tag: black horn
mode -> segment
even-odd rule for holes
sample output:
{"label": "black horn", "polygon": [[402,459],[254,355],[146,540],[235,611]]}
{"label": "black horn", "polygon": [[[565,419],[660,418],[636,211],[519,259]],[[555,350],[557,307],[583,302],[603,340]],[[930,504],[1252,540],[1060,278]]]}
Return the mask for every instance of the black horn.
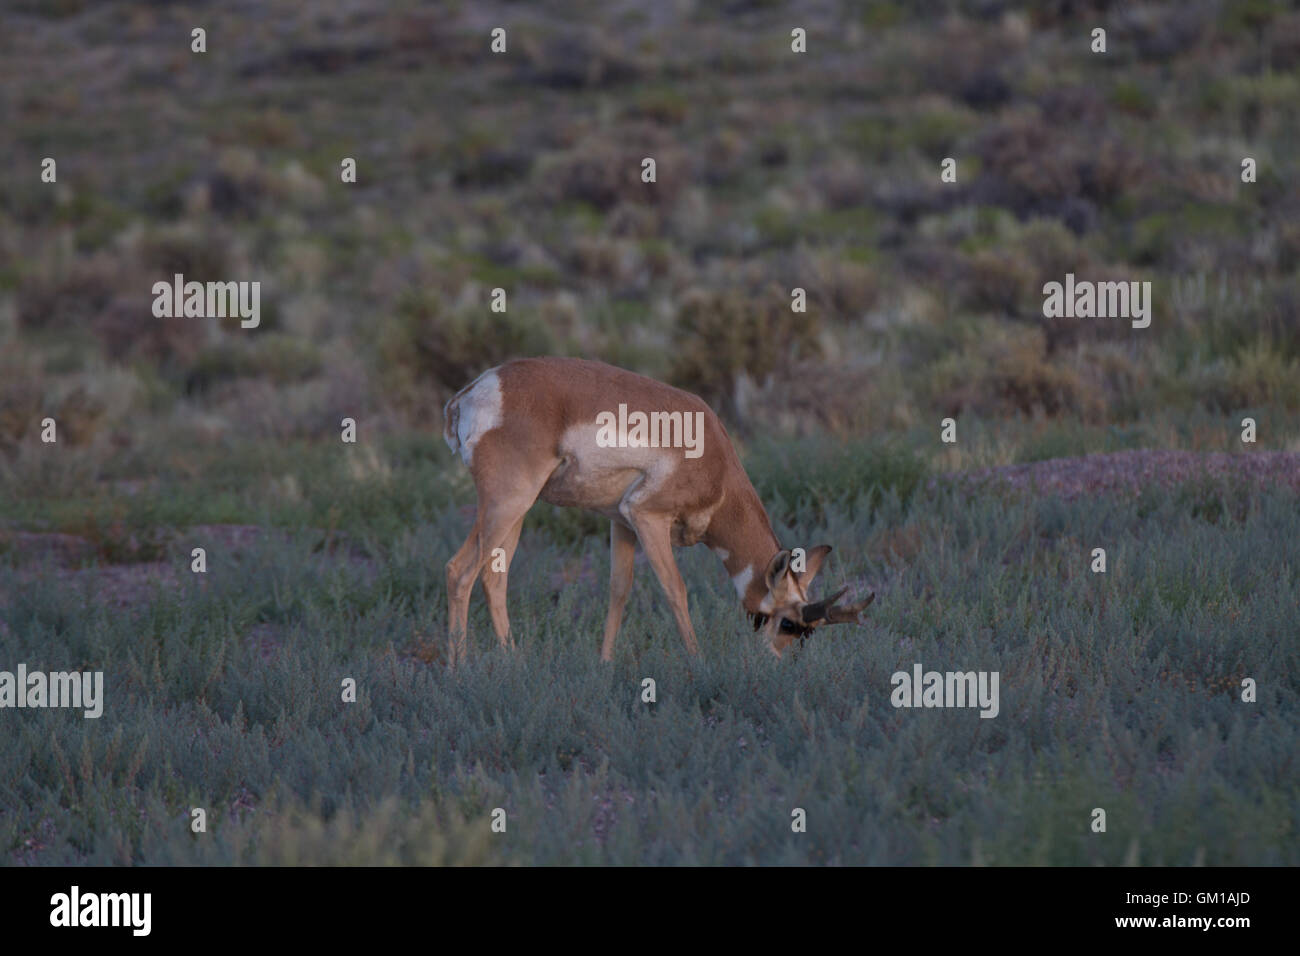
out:
{"label": "black horn", "polygon": [[801,610],[802,622],[806,625],[816,624],[826,618],[829,610],[834,604],[849,588],[845,587],[831,596],[822,600],[804,605]]}

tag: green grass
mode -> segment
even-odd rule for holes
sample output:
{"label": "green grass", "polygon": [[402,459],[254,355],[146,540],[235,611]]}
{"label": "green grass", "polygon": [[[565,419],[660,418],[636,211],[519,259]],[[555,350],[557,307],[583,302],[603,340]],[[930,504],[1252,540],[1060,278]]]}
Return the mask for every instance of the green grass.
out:
{"label": "green grass", "polygon": [[[344,862],[703,863],[1123,863],[1296,864],[1297,672],[1293,633],[1300,599],[1300,521],[1293,498],[1197,488],[1130,501],[1034,499],[925,490],[907,453],[871,448],[852,453],[804,446],[781,466],[773,449],[752,457],[760,485],[801,505],[783,533],[791,543],[835,543],[823,586],[853,583],[878,592],[867,627],[828,629],[780,662],[756,645],[716,559],[701,549],[679,552],[705,657],[687,662],[657,587],[641,565],[613,666],[597,661],[607,563],[604,543],[556,535],[543,521],[526,532],[510,578],[516,652],[497,651],[480,597],[471,606],[472,660],[453,674],[438,663],[445,610],[442,565],[469,525],[457,505],[434,506],[355,560],[304,533],[228,553],[211,541],[205,578],[187,574],[189,539],[162,559],[178,567],[180,583],[125,612],[90,599],[82,582],[0,566],[0,660],[34,669],[103,669],[108,703],[99,721],[60,711],[12,711],[0,769],[0,848],[10,859],[46,863]],[[928,669],[1000,671],[1001,715],[986,721],[971,711],[893,709],[890,675],[919,661]],[[802,497],[791,491],[815,451],[830,477]],[[209,833],[192,835],[186,822],[192,806],[208,809]],[[1094,806],[1108,810],[1108,833],[1092,834],[1087,826]],[[1090,550],[1107,548],[1108,574],[1089,573]],[[355,705],[340,702],[340,681],[352,677],[360,690]],[[1239,701],[1241,678],[1259,681],[1258,703]],[[791,833],[791,808],[807,810],[808,833]],[[508,811],[506,834],[489,832],[495,807]],[[639,702],[644,677],[657,681],[657,703]]]}

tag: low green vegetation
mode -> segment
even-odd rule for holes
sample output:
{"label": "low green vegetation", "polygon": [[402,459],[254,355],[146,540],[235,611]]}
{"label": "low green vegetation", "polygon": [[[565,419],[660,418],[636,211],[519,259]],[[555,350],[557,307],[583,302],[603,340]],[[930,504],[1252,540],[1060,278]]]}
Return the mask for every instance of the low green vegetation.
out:
{"label": "low green vegetation", "polygon": [[[463,488],[398,531],[381,517],[394,503],[378,492],[371,537],[349,544],[322,531],[258,537],[236,548],[204,527],[181,532],[152,557],[172,572],[123,606],[102,551],[86,571],[34,570],[21,554],[0,567],[0,660],[34,669],[104,670],[106,705],[97,721],[66,711],[8,711],[0,767],[0,848],[11,862],[61,863],[743,863],[1292,864],[1300,862],[1295,815],[1298,686],[1293,636],[1300,593],[1300,523],[1293,495],[1201,485],[1128,499],[1038,497],[928,485],[909,454],[808,443],[788,462],[771,449],[753,458],[755,479],[775,503],[783,539],[837,545],[821,585],[877,591],[868,626],[828,628],[780,662],[756,645],[718,561],[701,548],[680,554],[705,657],[688,663],[651,575],[641,566],[613,666],[597,661],[608,557],[600,542],[537,522],[526,533],[510,577],[516,652],[498,651],[480,598],[472,605],[473,658],[454,673],[442,666],[443,560],[466,531]],[[1000,671],[1000,715],[982,720],[974,710],[905,710],[890,706],[891,675],[920,661],[927,669]],[[190,547],[207,547],[208,573],[189,574]],[[1107,573],[1089,571],[1091,547],[1107,543]],[[798,481],[810,456],[825,469],[822,483]],[[192,807],[207,809],[208,833],[190,833]],[[1107,833],[1089,831],[1093,807],[1107,810]],[[507,833],[490,833],[493,809],[507,811]],[[790,832],[794,807],[807,811],[807,833]],[[1240,700],[1245,677],[1260,685],[1256,703]],[[343,679],[356,679],[357,703],[341,702]],[[383,487],[374,481],[338,498],[362,499]],[[641,702],[644,678],[656,681],[657,702]]]}

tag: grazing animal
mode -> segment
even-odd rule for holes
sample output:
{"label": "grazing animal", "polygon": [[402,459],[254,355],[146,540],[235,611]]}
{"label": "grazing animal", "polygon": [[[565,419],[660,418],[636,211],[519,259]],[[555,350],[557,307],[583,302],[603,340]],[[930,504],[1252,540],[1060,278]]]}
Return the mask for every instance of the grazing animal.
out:
{"label": "grazing animal", "polygon": [[600,656],[610,661],[633,579],[635,546],[639,541],[669,602],[680,635],[691,656],[699,652],[687,605],[687,591],[671,549],[703,543],[720,557],[754,626],[776,654],[823,624],[860,621],[875,594],[852,606],[835,604],[844,592],[813,602],[810,587],[831,548],[825,544],[808,550],[801,570],[777,540],[766,512],[716,414],[697,396],[641,375],[591,360],[547,357],[514,360],[485,372],[451,398],[444,410],[444,439],[470,469],[478,496],[477,516],[468,538],[447,564],[450,662],[465,657],[469,597],[475,581],[482,574],[493,627],[502,646],[511,645],[506,599],[508,573],[526,513],[538,498],[559,506],[586,508],[611,519],[610,598]]}

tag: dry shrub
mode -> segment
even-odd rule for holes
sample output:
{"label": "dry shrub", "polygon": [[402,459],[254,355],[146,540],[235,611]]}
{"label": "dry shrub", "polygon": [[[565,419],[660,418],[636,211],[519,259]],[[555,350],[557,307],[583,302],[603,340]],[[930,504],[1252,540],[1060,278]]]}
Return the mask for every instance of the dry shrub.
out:
{"label": "dry shrub", "polygon": [[870,198],[870,187],[873,180],[871,174],[860,159],[841,153],[813,170],[808,176],[816,190],[823,198],[828,208],[837,209],[866,204]]}
{"label": "dry shrub", "polygon": [[451,168],[453,182],[460,188],[486,188],[499,187],[527,176],[532,167],[533,154],[512,142],[512,131],[474,126],[463,130],[446,144],[440,163]]}
{"label": "dry shrub", "polygon": [[122,295],[114,298],[91,322],[91,328],[107,357],[116,361],[138,358],[159,366],[172,365],[189,366],[197,357],[206,337],[200,320],[183,316],[157,317],[152,314],[152,298],[142,295],[130,296]]}
{"label": "dry shrub", "polygon": [[264,184],[256,178],[235,175],[221,170],[215,170],[193,186],[186,197],[187,205],[196,212],[209,211],[223,217],[235,219],[249,219],[255,217],[264,203],[266,190]]}
{"label": "dry shrub", "polygon": [[945,414],[954,416],[966,410],[982,415],[1026,414],[1073,415],[1088,421],[1101,421],[1106,411],[1106,399],[1100,388],[1086,380],[1075,370],[1049,358],[1045,338],[1040,330],[1027,330],[1022,327],[1007,327],[996,333],[992,328],[987,338],[966,352],[948,354],[927,371],[932,380],[929,389],[935,405]]}
{"label": "dry shrub", "polygon": [[694,290],[685,296],[675,318],[673,339],[678,349],[670,368],[673,382],[697,393],[712,403],[719,404],[733,418],[739,418],[734,389],[741,375],[760,382],[790,362],[819,355],[819,323],[814,313],[792,313],[788,293],[773,284],[757,295],[735,290]]}
{"label": "dry shrub", "polygon": [[612,146],[584,146],[570,152],[549,166],[545,174],[556,199],[587,203],[601,210],[607,210],[626,198],[631,198],[633,188],[648,186],[639,182],[639,160],[622,154]]}
{"label": "dry shrub", "polygon": [[[232,258],[227,241],[217,233],[183,223],[129,236],[118,253],[101,252],[57,266],[38,266],[25,275],[16,295],[18,324],[23,330],[88,329],[97,339],[106,356],[116,361],[141,359],[157,365],[189,365],[207,337],[201,320],[179,316],[160,318],[153,315],[153,284],[161,280],[170,284],[176,273],[184,274],[186,281],[228,281]],[[268,302],[263,298],[264,323]]]}
{"label": "dry shrub", "polygon": [[7,347],[0,355],[0,450],[10,451],[29,433],[37,429],[44,410],[45,382],[39,362],[25,353]]}
{"label": "dry shrub", "polygon": [[759,425],[787,434],[813,434],[827,432],[839,436],[850,436],[877,429],[882,425],[876,390],[877,370],[865,367],[833,366],[820,361],[805,362],[777,369],[762,382],[754,382],[747,375],[740,378],[735,389],[737,413],[741,422],[749,429]]}
{"label": "dry shrub", "polygon": [[[1101,317],[1058,316],[1049,318],[1042,314],[1041,286],[1038,304],[1032,318],[1042,331],[1048,356],[1066,351],[1083,343],[1130,339],[1132,333],[1131,318],[1119,316]],[[1094,268],[1083,271],[1075,270],[1075,283],[1086,281],[1097,283],[1142,281],[1131,270],[1119,271],[1112,268]],[[1063,272],[1053,280],[1064,284],[1065,276]],[[1157,303],[1148,303],[1153,310]]]}
{"label": "dry shrub", "polygon": [[623,202],[613,208],[606,218],[606,229],[610,236],[637,240],[658,239],[663,235],[667,208],[659,205],[647,205]]}
{"label": "dry shrub", "polygon": [[[1282,356],[1289,358],[1300,358],[1300,275],[1280,281],[1270,290],[1258,312],[1259,337],[1268,339]],[[1300,242],[1300,229],[1296,237]]]}
{"label": "dry shrub", "polygon": [[1082,195],[1100,203],[1106,203],[1134,190],[1141,185],[1149,174],[1149,169],[1141,156],[1122,139],[1114,135],[1105,135],[1100,140],[1088,144],[1086,149],[1076,148],[1077,164]]}
{"label": "dry shrub", "polygon": [[704,159],[701,179],[710,186],[722,186],[735,181],[740,177],[747,161],[752,155],[751,144],[742,132],[732,127],[725,127],[714,131],[703,143],[702,151]]}
{"label": "dry shrub", "polygon": [[978,251],[966,260],[962,283],[963,289],[962,300],[975,311],[989,311],[1011,316],[1019,316],[1034,308],[1035,277],[1033,267],[1016,254],[989,249]]}
{"label": "dry shrub", "polygon": [[1078,127],[1088,129],[1099,129],[1104,125],[1108,108],[1104,94],[1094,86],[1078,84],[1051,87],[1041,91],[1034,99],[1042,115],[1050,117],[1069,116]]}
{"label": "dry shrub", "polygon": [[17,320],[20,328],[26,330],[56,329],[65,330],[89,326],[94,318],[111,302],[123,286],[123,265],[118,257],[105,253],[100,253],[87,258],[76,259],[64,265],[40,265],[24,275],[16,295]]}
{"label": "dry shrub", "polygon": [[1142,61],[1147,62],[1171,59],[1187,53],[1199,44],[1214,18],[1214,4],[1199,2],[1182,3],[1168,7],[1142,4],[1120,5],[1114,20],[1116,33],[1129,39]]}
{"label": "dry shrub", "polygon": [[1085,343],[1071,354],[1071,364],[1097,393],[1104,396],[1110,418],[1118,420],[1131,420],[1143,413],[1142,400],[1151,394],[1153,379],[1150,359],[1143,360],[1130,342]]}
{"label": "dry shrub", "polygon": [[[816,305],[834,318],[847,321],[858,321],[878,304],[881,294],[881,280],[877,271],[869,265],[844,259],[838,254],[814,257],[806,264],[809,277],[807,293]],[[802,268],[798,274],[805,274]]]}
{"label": "dry shrub", "polygon": [[1274,350],[1267,341],[1261,339],[1237,353],[1231,360],[1213,363],[1199,377],[1196,393],[1206,406],[1219,412],[1233,412],[1245,409],[1276,407],[1292,410],[1300,407],[1300,362],[1287,359]]}
{"label": "dry shrub", "polygon": [[432,61],[447,66],[473,64],[477,59],[477,48],[466,41],[466,30],[457,18],[442,10],[405,10],[394,14],[385,31],[385,39],[394,51],[410,57],[412,65],[424,65]]}
{"label": "dry shrub", "polygon": [[1076,170],[1061,153],[1061,131],[1053,129],[1036,116],[1018,115],[991,127],[978,138],[976,148],[987,175],[1001,179],[1011,193],[1010,198],[1023,207],[1043,198],[1055,198],[1077,194],[1079,186]]}
{"label": "dry shrub", "polygon": [[43,373],[38,363],[19,353],[0,359],[0,450],[11,452],[25,439],[40,434],[42,420],[47,417],[54,418],[59,442],[72,446],[82,446],[90,443],[103,427],[108,413],[104,402],[80,383],[70,388],[59,389]]}
{"label": "dry shrub", "polygon": [[1105,400],[1095,387],[1090,387],[1074,370],[1047,361],[1044,337],[1035,335],[1018,337],[1010,347],[995,358],[992,369],[984,384],[986,393],[1005,408],[1024,413],[1044,412],[1049,415],[1074,414],[1088,421],[1101,421],[1105,411]]}
{"label": "dry shrub", "polygon": [[1276,267],[1280,273],[1290,275],[1300,271],[1300,221],[1294,220],[1278,224],[1277,231],[1277,250]]}
{"label": "dry shrub", "polygon": [[66,394],[58,404],[53,414],[58,428],[59,440],[74,446],[88,445],[100,431],[106,419],[106,409],[102,402],[96,397],[90,394],[84,386],[78,385]]}
{"label": "dry shrub", "polygon": [[640,243],[640,251],[644,267],[651,278],[657,280],[664,280],[673,286],[691,271],[690,261],[677,246],[657,239],[650,239]]}
{"label": "dry shrub", "polygon": [[1023,216],[1043,212],[1078,218],[1080,204],[1108,202],[1140,186],[1148,171],[1138,154],[1115,135],[1101,133],[1081,142],[1038,115],[1019,114],[991,127],[979,137],[974,147],[985,168],[975,191],[984,199],[1004,206]]}
{"label": "dry shrub", "polygon": [[155,281],[171,281],[176,273],[183,274],[186,281],[216,281],[229,279],[234,257],[226,234],[222,231],[194,223],[181,223],[148,232],[136,241],[134,249],[139,265],[150,277],[147,288]]}
{"label": "dry shrub", "polygon": [[675,88],[664,87],[646,91],[638,95],[626,111],[629,117],[647,120],[664,126],[676,126],[684,122],[689,113],[689,100]]}
{"label": "dry shrub", "polygon": [[[672,206],[689,176],[687,153],[665,140],[658,128],[646,127],[639,136],[637,130],[620,130],[617,145],[607,140],[589,140],[551,162],[543,172],[552,200],[587,203],[601,211],[608,211],[622,203],[635,203],[656,206]],[[648,157],[656,160],[656,182],[642,183],[642,160]]]}
{"label": "dry shrub", "polygon": [[541,40],[525,31],[517,41],[521,55],[515,79],[530,87],[543,86],[560,89],[604,88],[637,80],[644,71],[638,60],[622,46],[595,28],[564,29]]}
{"label": "dry shrub", "polygon": [[369,388],[356,369],[348,371],[345,365],[342,376],[336,376],[337,367],[331,367],[329,375],[291,384],[276,384],[262,378],[244,378],[218,385],[205,400],[205,406],[217,412],[215,418],[224,430],[246,437],[282,440],[330,438],[337,442],[343,418],[350,417],[362,423],[367,437],[374,437],[383,427],[383,416],[374,414]]}
{"label": "dry shrub", "polygon": [[417,292],[406,295],[398,304],[395,315],[381,335],[379,349],[386,383],[399,393],[417,391],[431,387],[442,392],[454,392],[470,382],[479,373],[511,358],[552,353],[554,346],[550,331],[522,310],[514,308],[504,314],[481,309],[452,312],[435,296]]}
{"label": "dry shrub", "polygon": [[163,529],[149,525],[138,516],[130,514],[126,505],[116,501],[107,515],[88,511],[64,524],[64,530],[85,540],[101,564],[123,564],[157,562],[165,557],[167,550],[167,534]]}
{"label": "dry shrub", "polygon": [[1063,281],[1066,272],[1083,273],[1092,268],[1094,263],[1092,255],[1078,237],[1056,219],[1036,218],[1026,222],[1020,231],[1015,243],[1016,250],[1032,265],[1041,293],[1041,283],[1052,280]]}
{"label": "dry shrub", "polygon": [[1300,71],[1300,13],[1291,13],[1279,17],[1269,29],[1266,41],[1268,48],[1266,58],[1272,69],[1280,73]]}
{"label": "dry shrub", "polygon": [[589,278],[605,281],[615,280],[622,274],[626,250],[625,246],[602,236],[581,236],[574,239],[571,250],[570,261],[574,270],[580,275]]}
{"label": "dry shrub", "polygon": [[286,385],[310,379],[320,371],[322,362],[319,350],[314,342],[272,332],[260,335],[219,339],[205,346],[194,357],[185,370],[184,385],[186,393],[202,393],[223,382],[239,378],[262,378],[275,385]]}

